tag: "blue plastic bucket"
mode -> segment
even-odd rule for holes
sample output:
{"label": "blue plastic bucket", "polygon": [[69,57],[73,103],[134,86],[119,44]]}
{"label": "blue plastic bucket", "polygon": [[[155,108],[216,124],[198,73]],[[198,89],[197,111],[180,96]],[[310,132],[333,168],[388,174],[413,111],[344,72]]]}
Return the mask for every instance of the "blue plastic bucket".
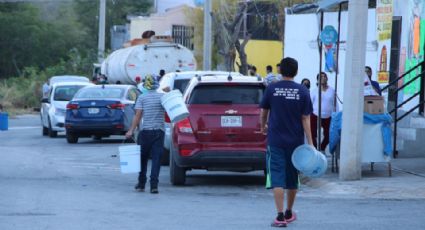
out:
{"label": "blue plastic bucket", "polygon": [[8,114],[6,113],[0,113],[0,129],[1,131],[5,131],[8,130]]}
{"label": "blue plastic bucket", "polygon": [[295,168],[297,169],[305,175],[309,177],[319,177],[326,173],[327,167],[327,160],[325,156],[320,152],[315,149],[311,146],[306,144],[300,146],[294,150],[292,157],[292,162]]}

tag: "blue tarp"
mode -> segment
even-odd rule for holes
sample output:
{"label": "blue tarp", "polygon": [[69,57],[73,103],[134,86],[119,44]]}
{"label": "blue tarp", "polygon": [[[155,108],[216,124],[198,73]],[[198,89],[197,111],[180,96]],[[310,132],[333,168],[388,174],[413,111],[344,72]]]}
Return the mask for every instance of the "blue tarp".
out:
{"label": "blue tarp", "polygon": [[[382,123],[382,135],[384,147],[383,153],[388,156],[392,155],[391,154],[393,149],[391,141],[392,136],[392,132],[391,128],[392,120],[391,116],[387,113],[383,114],[374,114],[364,113],[364,124],[377,124]],[[330,138],[329,149],[331,153],[335,152],[337,144],[339,143],[341,137],[342,117],[342,112],[339,112],[332,114],[330,129]]]}

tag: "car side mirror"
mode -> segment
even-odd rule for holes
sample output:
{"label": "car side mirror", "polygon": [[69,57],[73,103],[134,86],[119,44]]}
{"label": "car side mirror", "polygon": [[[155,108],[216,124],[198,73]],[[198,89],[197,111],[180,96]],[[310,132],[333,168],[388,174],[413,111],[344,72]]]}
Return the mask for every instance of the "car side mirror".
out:
{"label": "car side mirror", "polygon": [[50,103],[48,98],[43,98],[41,101],[41,103]]}

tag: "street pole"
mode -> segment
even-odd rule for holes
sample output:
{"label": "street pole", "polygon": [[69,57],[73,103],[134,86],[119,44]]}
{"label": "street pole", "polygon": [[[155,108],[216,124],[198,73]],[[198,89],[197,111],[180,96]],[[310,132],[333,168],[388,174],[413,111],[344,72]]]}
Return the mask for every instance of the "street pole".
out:
{"label": "street pole", "polygon": [[206,70],[211,70],[211,60],[212,40],[212,30],[211,13],[212,3],[211,5],[211,0],[205,0],[204,3],[204,37],[203,62],[203,69]]}
{"label": "street pole", "polygon": [[366,44],[368,20],[368,0],[350,0],[348,10],[348,26],[346,60],[345,65],[344,98],[344,106],[343,110],[340,161],[340,171],[339,178],[342,180],[357,180],[361,179],[361,160],[363,124],[363,109],[364,97],[363,93],[364,83],[364,72],[366,49]]}
{"label": "street pole", "polygon": [[105,46],[105,28],[106,8],[106,0],[100,0],[99,17],[99,27],[98,46],[98,61],[99,63],[103,62],[104,58]]}

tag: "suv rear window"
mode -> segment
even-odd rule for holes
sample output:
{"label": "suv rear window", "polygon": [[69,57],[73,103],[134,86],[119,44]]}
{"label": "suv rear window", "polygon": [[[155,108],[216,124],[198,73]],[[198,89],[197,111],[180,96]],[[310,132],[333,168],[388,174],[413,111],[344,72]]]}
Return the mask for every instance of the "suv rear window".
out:
{"label": "suv rear window", "polygon": [[262,97],[263,96],[264,86],[260,85],[199,85],[193,89],[189,99],[189,104],[259,104]]}

